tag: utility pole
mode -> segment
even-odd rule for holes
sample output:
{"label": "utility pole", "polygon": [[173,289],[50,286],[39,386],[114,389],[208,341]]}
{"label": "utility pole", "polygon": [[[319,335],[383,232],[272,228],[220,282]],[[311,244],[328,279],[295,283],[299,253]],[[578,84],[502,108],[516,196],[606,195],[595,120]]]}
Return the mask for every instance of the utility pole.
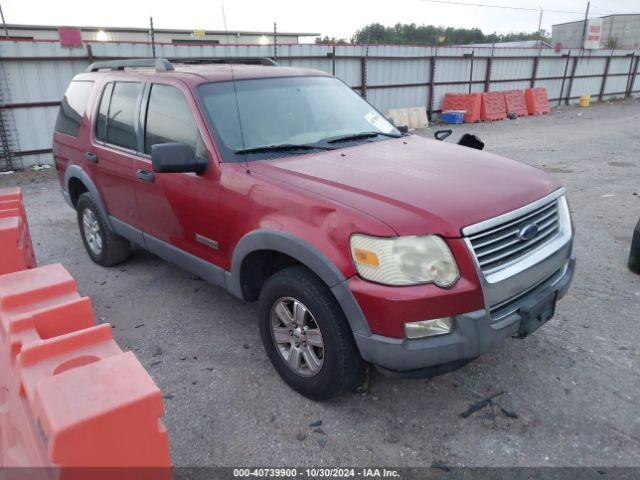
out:
{"label": "utility pole", "polygon": [[543,14],[543,9],[540,5],[540,10],[538,26],[538,46],[541,47],[542,45],[542,29],[541,29]]}
{"label": "utility pole", "polygon": [[278,62],[277,61],[277,24],[278,23],[274,22],[274,61]]}
{"label": "utility pole", "polygon": [[150,17],[150,29],[149,33],[151,42],[152,52],[152,58],[156,58],[155,42],[154,37],[154,32],[153,19],[151,15]]}
{"label": "utility pole", "polygon": [[0,15],[2,22],[6,38],[9,38],[9,33],[6,24],[4,16],[1,5],[0,6]]}
{"label": "utility pole", "polygon": [[584,49],[584,43],[586,39],[588,18],[590,7],[590,0],[587,4],[585,15],[585,18],[583,26],[582,38],[582,42],[581,49]]}

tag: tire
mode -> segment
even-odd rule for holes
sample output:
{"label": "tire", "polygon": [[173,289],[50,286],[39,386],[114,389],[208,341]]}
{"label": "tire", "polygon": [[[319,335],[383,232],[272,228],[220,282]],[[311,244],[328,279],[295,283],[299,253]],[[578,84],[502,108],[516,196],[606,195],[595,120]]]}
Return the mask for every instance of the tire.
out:
{"label": "tire", "polygon": [[84,246],[92,261],[102,266],[107,267],[113,266],[123,262],[129,258],[131,246],[129,241],[114,233],[109,226],[104,216],[91,197],[87,192],[79,196],[76,206],[78,223]]}
{"label": "tire", "polygon": [[[281,270],[269,278],[260,292],[258,312],[260,334],[266,352],[276,371],[289,386],[304,396],[317,401],[328,400],[356,387],[365,379],[366,365],[359,353],[351,329],[343,312],[329,288],[314,274],[303,266],[295,266]],[[301,353],[291,358],[293,350]],[[303,322],[298,321],[298,329],[294,321],[304,318]],[[287,326],[283,319],[294,323]],[[299,318],[293,312],[303,312]],[[281,343],[276,342],[276,335]],[[317,347],[320,342],[323,348]],[[316,360],[320,361],[319,367]]]}

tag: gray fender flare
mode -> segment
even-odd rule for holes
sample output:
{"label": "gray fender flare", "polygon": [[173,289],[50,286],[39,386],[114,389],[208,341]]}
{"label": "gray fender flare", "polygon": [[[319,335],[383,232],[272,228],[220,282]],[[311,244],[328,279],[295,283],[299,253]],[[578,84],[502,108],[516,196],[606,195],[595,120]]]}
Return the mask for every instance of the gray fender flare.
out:
{"label": "gray fender flare", "polygon": [[111,223],[110,218],[96,186],[92,179],[89,176],[79,165],[72,165],[66,168],[64,181],[65,191],[65,198],[68,198],[68,202],[73,206],[71,202],[69,190],[69,183],[72,178],[76,178],[82,182],[86,187],[89,193],[106,220],[109,226],[113,231],[113,226]]}
{"label": "gray fender flare", "polygon": [[353,332],[366,336],[371,336],[371,331],[362,311],[350,290],[346,278],[326,256],[311,244],[291,234],[279,230],[259,229],[251,232],[242,237],[234,249],[231,264],[231,272],[226,272],[226,285],[228,290],[237,297],[243,298],[240,275],[243,261],[252,252],[262,250],[270,250],[280,252],[296,259],[316,274],[331,290],[346,316]]}

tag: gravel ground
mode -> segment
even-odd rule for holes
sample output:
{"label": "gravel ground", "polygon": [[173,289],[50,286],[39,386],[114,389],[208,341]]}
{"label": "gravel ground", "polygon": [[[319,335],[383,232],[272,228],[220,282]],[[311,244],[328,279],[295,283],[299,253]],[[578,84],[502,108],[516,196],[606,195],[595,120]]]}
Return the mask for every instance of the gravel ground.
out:
{"label": "gravel ground", "polygon": [[[329,403],[313,403],[285,387],[263,353],[255,321],[255,305],[241,303],[223,291],[139,249],[127,264],[108,270],[93,264],[83,250],[73,211],[65,205],[52,171],[0,175],[0,186],[22,185],[39,264],[62,262],[76,278],[82,293],[92,298],[98,322],[111,322],[119,345],[136,353],[163,391],[173,459],[176,465],[421,466],[436,464],[474,466],[640,466],[640,423],[639,322],[640,278],[626,270],[631,234],[640,214],[639,147],[640,103],[634,101],[554,110],[551,115],[486,124],[456,126],[453,139],[466,130],[481,136],[489,150],[552,171],[567,187],[577,229],[575,248],[579,267],[570,293],[558,305],[556,317],[528,340],[512,340],[460,370],[429,381],[405,380],[375,375],[368,395],[350,394]],[[461,415],[474,402],[503,391],[489,406],[464,419]],[[434,127],[418,134],[432,135]]]}

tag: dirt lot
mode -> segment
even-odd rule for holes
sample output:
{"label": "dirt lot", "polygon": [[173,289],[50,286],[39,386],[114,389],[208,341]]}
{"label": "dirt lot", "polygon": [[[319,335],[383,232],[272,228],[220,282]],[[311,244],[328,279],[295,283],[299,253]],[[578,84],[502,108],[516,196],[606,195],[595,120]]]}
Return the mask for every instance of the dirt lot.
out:
{"label": "dirt lot", "polygon": [[[62,262],[77,279],[81,292],[92,297],[98,322],[112,322],[119,345],[134,351],[163,390],[173,458],[176,465],[318,465],[427,466],[433,463],[473,466],[635,466],[640,465],[640,278],[625,269],[632,231],[640,215],[640,143],[640,104],[635,101],[593,106],[586,110],[562,108],[547,116],[456,128],[455,139],[465,130],[478,134],[487,144],[487,149],[551,171],[566,184],[577,229],[575,245],[578,267],[573,287],[558,307],[556,318],[533,336],[523,341],[514,339],[459,371],[428,381],[405,380],[376,376],[368,395],[351,394],[330,403],[316,404],[296,394],[282,383],[263,353],[254,319],[255,305],[238,303],[232,296],[139,249],[128,263],[110,270],[95,266],[84,252],[73,211],[65,205],[52,172],[0,175],[0,186],[22,184],[39,264]],[[473,402],[503,391],[491,405],[464,419],[460,416]],[[433,128],[420,134],[432,135]]]}

